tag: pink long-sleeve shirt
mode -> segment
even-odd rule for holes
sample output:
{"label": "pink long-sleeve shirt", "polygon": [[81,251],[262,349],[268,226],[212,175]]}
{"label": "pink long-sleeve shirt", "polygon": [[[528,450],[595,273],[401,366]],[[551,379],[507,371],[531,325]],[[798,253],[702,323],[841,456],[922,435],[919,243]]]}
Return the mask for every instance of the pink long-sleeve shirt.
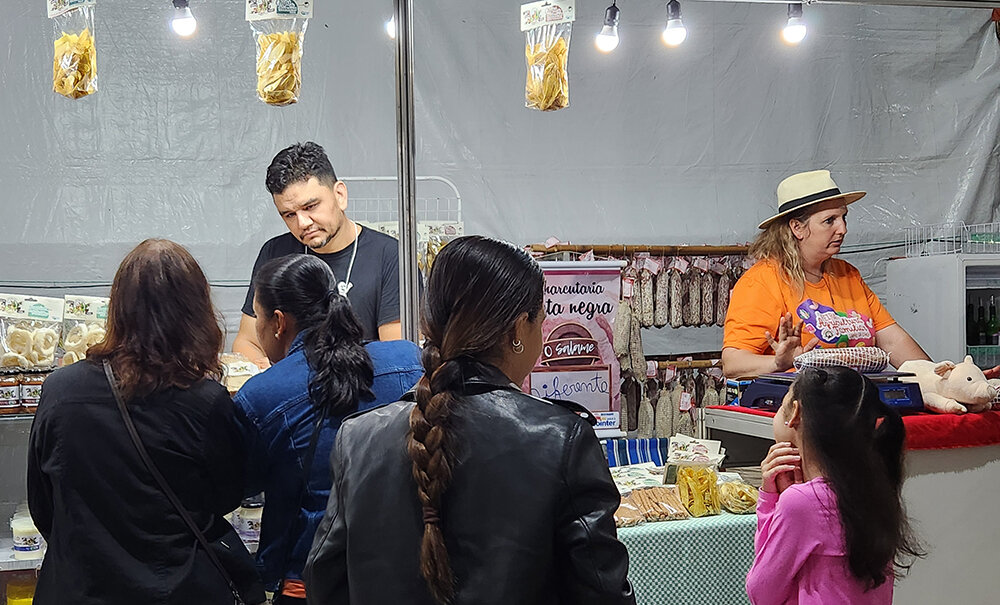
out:
{"label": "pink long-sleeve shirt", "polygon": [[758,523],[755,539],[755,559],[746,579],[747,593],[753,605],[888,605],[892,603],[893,582],[891,577],[874,590],[866,591],[865,585],[851,574],[849,567],[835,494],[823,478],[818,478],[807,482],[790,486],[781,495],[760,491],[757,509]]}

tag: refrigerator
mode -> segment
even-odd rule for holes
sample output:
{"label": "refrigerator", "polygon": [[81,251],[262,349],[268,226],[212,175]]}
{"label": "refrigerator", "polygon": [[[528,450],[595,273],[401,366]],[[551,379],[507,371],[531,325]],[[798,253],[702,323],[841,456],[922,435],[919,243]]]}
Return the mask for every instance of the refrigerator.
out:
{"label": "refrigerator", "polygon": [[1000,346],[991,340],[984,344],[967,337],[967,305],[972,304],[974,320],[978,320],[978,309],[982,304],[988,321],[990,300],[1000,307],[1000,254],[967,254],[957,253],[892,259],[887,264],[887,288],[884,300],[886,307],[896,320],[923,348],[934,361],[948,360],[959,362],[967,355],[971,355],[980,367],[989,368],[1000,364]]}

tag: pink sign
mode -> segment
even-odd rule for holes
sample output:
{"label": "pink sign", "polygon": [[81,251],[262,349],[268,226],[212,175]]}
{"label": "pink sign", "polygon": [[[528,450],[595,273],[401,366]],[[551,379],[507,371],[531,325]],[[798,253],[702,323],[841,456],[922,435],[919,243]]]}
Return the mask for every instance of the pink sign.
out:
{"label": "pink sign", "polygon": [[546,315],[542,328],[544,350],[525,386],[526,390],[536,396],[574,401],[595,412],[602,421],[609,416],[616,417],[620,406],[620,367],[613,348],[613,325],[621,292],[621,273],[620,262],[540,262],[545,274],[544,307]]}

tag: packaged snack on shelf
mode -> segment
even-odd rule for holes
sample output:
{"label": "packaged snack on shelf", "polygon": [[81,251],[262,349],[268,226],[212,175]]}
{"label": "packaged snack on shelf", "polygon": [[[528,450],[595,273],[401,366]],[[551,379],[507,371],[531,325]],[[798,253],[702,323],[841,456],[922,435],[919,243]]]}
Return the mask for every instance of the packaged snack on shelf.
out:
{"label": "packaged snack on shelf", "polygon": [[720,514],[721,510],[720,499],[716,473],[713,469],[706,466],[698,466],[686,465],[678,467],[677,474],[677,487],[682,502],[689,513],[695,517]]}
{"label": "packaged snack on shelf", "polygon": [[85,358],[87,349],[92,346],[103,341],[106,333],[106,323],[109,298],[72,295],[65,295],[64,300],[64,306],[61,348],[63,352],[61,366],[69,365]]}
{"label": "packaged snack on shelf", "polygon": [[92,94],[97,91],[96,49],[94,39],[94,16],[96,0],[45,0],[48,17],[53,20],[54,40],[53,71],[53,91],[70,99],[78,99]]}
{"label": "packaged snack on shelf", "polygon": [[230,393],[235,393],[253,376],[260,372],[260,368],[241,353],[224,353],[219,355],[223,370],[222,382]]}
{"label": "packaged snack on shelf", "polygon": [[525,32],[526,40],[525,50],[527,69],[526,87],[525,91],[526,107],[543,111],[551,111],[567,107],[569,103],[569,90],[567,64],[572,23],[575,19],[575,0],[554,0],[528,3],[521,5],[521,30]]}
{"label": "packaged snack on shelf", "polygon": [[7,414],[14,414],[20,412],[20,375],[16,374],[10,374],[6,375],[0,375],[0,415]]}
{"label": "packaged snack on shelf", "polygon": [[265,103],[274,106],[285,106],[298,102],[301,85],[301,67],[304,39],[309,19],[312,15],[312,2],[273,2],[273,0],[246,0],[246,19],[250,24],[255,38],[257,50],[256,59],[257,87],[258,98]]}
{"label": "packaged snack on shelf", "polygon": [[677,488],[673,486],[658,486],[638,489],[632,491],[630,497],[647,521],[651,522],[673,520],[686,519],[690,516],[684,507]]}
{"label": "packaged snack on shelf", "polygon": [[21,376],[19,388],[20,396],[20,403],[24,411],[30,413],[34,413],[40,400],[42,387],[47,374],[31,373],[27,373]]}
{"label": "packaged snack on shelf", "polygon": [[722,506],[731,513],[738,514],[747,514],[755,512],[758,498],[758,490],[754,487],[741,481],[729,481],[718,484],[719,494]]}
{"label": "packaged snack on shelf", "polygon": [[614,515],[616,527],[631,527],[646,522],[643,514],[629,494],[622,497],[620,506],[616,511]]}
{"label": "packaged snack on shelf", "polygon": [[49,368],[53,366],[62,326],[63,299],[6,294],[0,294],[0,342],[3,354],[0,360],[0,366],[7,368]]}

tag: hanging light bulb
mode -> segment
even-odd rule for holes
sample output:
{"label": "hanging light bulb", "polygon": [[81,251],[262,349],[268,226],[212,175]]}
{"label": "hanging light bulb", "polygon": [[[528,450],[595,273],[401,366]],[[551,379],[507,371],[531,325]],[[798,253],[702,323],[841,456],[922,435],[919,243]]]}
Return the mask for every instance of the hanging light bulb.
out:
{"label": "hanging light bulb", "polygon": [[797,45],[805,38],[807,31],[806,23],[803,18],[803,7],[801,3],[790,3],[788,6],[788,19],[786,24],[782,31],[782,37],[787,44],[793,45]]}
{"label": "hanging light bulb", "polygon": [[392,40],[396,40],[396,27],[394,18],[394,14],[390,19],[386,21],[384,25],[385,31],[388,37]]}
{"label": "hanging light bulb", "polygon": [[197,22],[188,5],[190,0],[173,0],[173,5],[175,8],[175,13],[171,23],[171,27],[176,34],[182,37],[187,38],[193,35],[197,28]]}
{"label": "hanging light bulb", "polygon": [[678,0],[670,0],[667,4],[668,21],[662,35],[662,39],[665,44],[671,47],[679,46],[686,38],[687,33],[682,21],[680,3]]}
{"label": "hanging light bulb", "polygon": [[595,43],[597,48],[602,52],[607,53],[613,51],[619,44],[618,25],[620,16],[620,12],[616,5],[616,0],[614,0],[613,4],[606,9],[603,28],[600,33],[596,36]]}

